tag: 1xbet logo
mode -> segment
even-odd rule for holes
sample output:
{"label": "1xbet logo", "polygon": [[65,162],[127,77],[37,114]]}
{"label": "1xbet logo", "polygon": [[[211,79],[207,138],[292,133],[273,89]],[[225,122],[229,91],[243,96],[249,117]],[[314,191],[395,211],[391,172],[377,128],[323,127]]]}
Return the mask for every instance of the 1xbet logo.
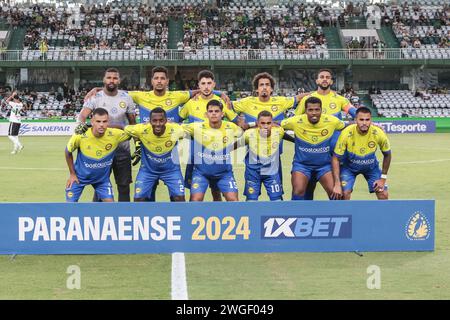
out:
{"label": "1xbet logo", "polygon": [[310,239],[333,238],[352,238],[352,222],[350,214],[343,216],[301,216],[279,217],[270,217],[264,216],[261,218],[262,236],[263,239],[279,239],[302,238]]}

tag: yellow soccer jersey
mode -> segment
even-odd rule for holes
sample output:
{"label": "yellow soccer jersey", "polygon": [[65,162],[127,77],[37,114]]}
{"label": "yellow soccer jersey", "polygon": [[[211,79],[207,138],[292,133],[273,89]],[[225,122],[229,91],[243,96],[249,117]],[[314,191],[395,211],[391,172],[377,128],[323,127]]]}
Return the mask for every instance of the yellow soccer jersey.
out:
{"label": "yellow soccer jersey", "polygon": [[236,119],[237,115],[235,112],[227,107],[225,102],[219,97],[215,96],[209,100],[206,100],[200,96],[198,96],[197,100],[191,99],[179,110],[179,114],[182,119],[188,119],[188,123],[196,122],[207,121],[206,112],[207,112],[206,107],[208,102],[211,100],[216,100],[221,102],[223,106],[223,111],[225,116],[228,120],[233,121]]}
{"label": "yellow soccer jersey", "polygon": [[232,169],[230,155],[237,137],[238,139],[243,133],[242,129],[233,123],[224,121],[219,129],[211,128],[208,122],[196,122],[194,123],[183,125],[184,131],[193,138],[193,144],[192,148],[194,156],[194,167],[201,173],[207,176],[218,176],[226,172],[230,172]]}
{"label": "yellow soccer jersey", "polygon": [[306,113],[305,106],[305,101],[310,97],[316,97],[322,100],[322,114],[332,115],[340,119],[342,118],[341,113],[343,111],[347,112],[351,105],[349,101],[344,97],[340,95],[333,91],[332,91],[326,95],[319,94],[316,90],[310,95],[302,98],[295,112],[296,115],[300,115]]}
{"label": "yellow soccer jersey", "polygon": [[383,130],[378,127],[372,125],[370,126],[367,134],[362,135],[358,132],[356,124],[352,124],[343,130],[338,140],[333,153],[342,161],[343,165],[354,171],[363,172],[378,167],[378,162],[376,156],[376,152],[378,148],[385,154],[387,154],[391,152],[390,144],[386,134]]}
{"label": "yellow soccer jersey", "polygon": [[272,127],[270,136],[266,138],[261,136],[259,128],[252,128],[245,131],[243,137],[245,143],[248,147],[248,152],[245,158],[245,163],[249,168],[257,170],[264,166],[268,166],[270,167],[273,161],[277,161],[280,153],[280,146],[284,133],[284,129],[280,127]]}
{"label": "yellow soccer jersey", "polygon": [[109,181],[110,169],[118,144],[129,139],[131,137],[122,130],[114,128],[107,128],[104,135],[101,137],[95,137],[92,132],[92,127],[85,134],[79,135],[73,135],[70,139],[66,147],[67,151],[71,153],[78,149],[77,158],[75,164],[75,171],[81,183],[90,184],[105,181]]}
{"label": "yellow soccer jersey", "polygon": [[144,123],[149,121],[150,112],[157,107],[161,107],[166,111],[168,120],[171,122],[179,123],[181,120],[179,116],[179,107],[188,101],[191,97],[191,91],[168,91],[162,96],[158,96],[152,91],[129,91],[128,93],[132,98],[134,102],[138,105],[139,109],[140,122]]}
{"label": "yellow soccer jersey", "polygon": [[306,114],[303,115],[295,116],[282,121],[281,126],[286,130],[293,130],[295,135],[295,151],[294,162],[298,162],[303,164],[316,166],[329,164],[331,160],[331,155],[330,150],[332,137],[335,130],[341,130],[345,127],[345,123],[334,116],[326,115],[321,115],[319,122],[315,124],[311,124],[308,119]]}
{"label": "yellow soccer jersey", "polygon": [[233,102],[233,107],[235,112],[239,114],[241,113],[244,114],[246,122],[256,122],[258,115],[261,111],[267,111],[271,112],[274,121],[282,121],[285,117],[285,111],[295,106],[297,102],[295,97],[286,97],[278,96],[276,97],[270,97],[269,101],[265,102],[260,101],[258,97],[250,97],[244,98],[238,101]]}
{"label": "yellow soccer jersey", "polygon": [[142,162],[141,167],[146,169],[151,172],[172,170],[174,165],[179,165],[179,160],[177,146],[178,141],[184,136],[184,130],[179,124],[173,123],[167,123],[165,131],[161,136],[158,136],[153,133],[153,128],[149,123],[125,126],[124,130],[130,135],[138,139],[142,142]]}

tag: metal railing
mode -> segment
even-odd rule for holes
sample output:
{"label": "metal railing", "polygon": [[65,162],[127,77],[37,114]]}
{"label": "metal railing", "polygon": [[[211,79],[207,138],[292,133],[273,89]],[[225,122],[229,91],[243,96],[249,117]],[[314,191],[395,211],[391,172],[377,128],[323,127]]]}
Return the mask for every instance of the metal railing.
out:
{"label": "metal railing", "polygon": [[206,49],[185,51],[183,50],[155,50],[151,49],[113,50],[85,50],[63,49],[50,50],[46,53],[42,53],[38,50],[8,50],[0,53],[0,61],[19,61],[23,62],[42,61],[98,61],[144,61],[148,60],[165,61],[208,60],[241,60],[245,61],[260,60],[374,60],[384,59],[388,60],[421,59],[450,59],[450,48],[428,48],[414,49],[416,48],[394,49],[390,48],[388,49],[305,49],[301,50],[283,49],[267,49],[263,50],[243,49]]}

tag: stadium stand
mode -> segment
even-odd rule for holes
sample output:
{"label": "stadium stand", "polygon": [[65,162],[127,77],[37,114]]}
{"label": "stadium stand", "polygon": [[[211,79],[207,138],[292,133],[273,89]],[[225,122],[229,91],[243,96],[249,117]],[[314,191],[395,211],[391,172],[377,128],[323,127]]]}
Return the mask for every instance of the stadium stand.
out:
{"label": "stadium stand", "polygon": [[446,93],[430,94],[425,91],[417,91],[416,93],[406,90],[381,90],[381,94],[372,94],[371,97],[374,107],[376,107],[380,115],[388,118],[397,117],[446,117],[450,116],[450,94]]}

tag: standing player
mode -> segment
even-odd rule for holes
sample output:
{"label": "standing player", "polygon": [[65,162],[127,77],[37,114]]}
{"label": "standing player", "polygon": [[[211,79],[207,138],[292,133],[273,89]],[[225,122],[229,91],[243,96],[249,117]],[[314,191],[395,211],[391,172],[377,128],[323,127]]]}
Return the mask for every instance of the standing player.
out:
{"label": "standing player", "polygon": [[[194,98],[190,99],[179,111],[179,115],[181,119],[187,119],[189,123],[207,121],[207,109],[206,107],[209,101],[214,100],[219,101],[224,107],[226,103],[220,98],[214,94],[214,89],[216,85],[214,74],[208,70],[203,70],[199,72],[197,77],[200,94]],[[192,151],[190,155],[190,160],[186,167],[185,178],[185,187],[190,189],[192,177],[194,156]],[[227,119],[234,122],[238,119],[237,114],[232,110],[228,108],[223,108],[224,114]],[[211,190],[213,201],[221,201],[221,194],[216,185],[211,185]],[[193,143],[191,143],[191,150],[193,150]]]}
{"label": "standing player", "polygon": [[261,192],[261,184],[263,183],[271,201],[282,200],[283,191],[279,167],[279,158],[280,144],[283,138],[284,133],[284,129],[278,126],[274,126],[272,114],[268,111],[262,111],[258,114],[257,123],[257,128],[252,128],[245,131],[243,137],[240,142],[248,146],[248,151],[245,158],[245,189],[244,193],[247,201],[257,201]]}
{"label": "standing player", "polygon": [[203,201],[206,190],[210,184],[215,185],[223,194],[227,201],[238,201],[238,190],[236,182],[233,175],[231,160],[231,153],[235,142],[243,133],[242,129],[233,123],[221,121],[224,115],[222,103],[216,100],[211,100],[206,104],[208,121],[203,122],[199,122],[183,125],[184,129],[193,139],[194,166],[192,178],[191,193],[190,201]]}
{"label": "standing player", "polygon": [[[322,110],[323,114],[335,116],[339,119],[342,119],[342,111],[343,111],[349,114],[354,118],[357,109],[351,105],[348,99],[331,90],[331,86],[333,85],[333,75],[331,70],[327,69],[320,69],[317,75],[316,82],[318,87],[317,90],[312,92],[308,96],[319,98],[322,102]],[[314,175],[312,175],[305,195],[305,200],[313,200],[315,187],[318,180]],[[306,98],[303,98],[300,102],[295,112],[296,115],[300,115],[306,112],[305,104]],[[340,133],[337,130],[332,138],[331,152],[333,151]]]}
{"label": "standing player", "polygon": [[[334,155],[332,159],[332,165],[334,180],[334,196],[338,198],[343,197],[344,200],[350,200],[355,180],[357,175],[362,174],[368,183],[369,193],[376,193],[378,200],[384,200],[388,199],[388,194],[386,182],[388,172],[391,160],[391,153],[390,144],[385,132],[378,127],[372,125],[370,108],[360,107],[356,113],[356,123],[349,126],[342,131],[334,151]],[[377,145],[383,154],[383,160],[382,169],[381,171],[376,157]]]}
{"label": "standing player", "polygon": [[[109,115],[109,128],[123,129],[128,124],[136,124],[135,107],[133,102],[129,95],[124,90],[117,90],[120,83],[120,75],[118,70],[114,68],[110,68],[105,71],[103,82],[104,85],[102,90],[96,93],[94,97],[86,101],[83,108],[80,113],[79,118],[80,123],[75,132],[82,133],[88,128],[85,123],[88,116],[97,108],[103,108],[107,110]],[[130,184],[132,181],[130,146],[128,140],[120,144],[113,162],[112,167],[119,194],[119,202],[130,202]],[[94,201],[98,201],[97,194],[94,194]]]}
{"label": "standing player", "polygon": [[303,200],[308,182],[314,173],[330,198],[332,198],[334,184],[331,169],[331,155],[330,151],[331,145],[331,140],[335,130],[342,130],[345,126],[344,122],[333,116],[322,114],[321,104],[321,100],[315,97],[311,97],[305,100],[306,110],[306,114],[295,116],[282,121],[281,126],[287,130],[293,130],[295,134],[295,152],[293,164],[291,180],[293,189],[292,200]]}
{"label": "standing player", "polygon": [[10,154],[15,154],[21,151],[24,147],[20,142],[18,137],[21,124],[21,113],[23,109],[23,104],[20,99],[20,98],[15,90],[5,101],[10,107],[10,114],[9,121],[10,123],[8,133],[8,138],[12,141],[13,145],[13,150]]}
{"label": "standing player", "polygon": [[161,108],[154,108],[150,114],[150,123],[125,126],[125,132],[135,138],[140,140],[142,145],[142,158],[141,165],[136,180],[134,201],[139,202],[146,201],[150,198],[152,190],[158,181],[161,180],[166,184],[169,190],[170,197],[172,201],[185,201],[183,179],[180,168],[178,150],[177,151],[178,140],[184,136],[184,130],[179,124],[173,123],[167,123],[167,116],[165,111]]}
{"label": "standing player", "polygon": [[[68,142],[65,152],[66,161],[69,169],[70,175],[66,185],[66,202],[76,202],[78,201],[85,186],[92,185],[99,198],[103,202],[112,202],[114,197],[112,187],[110,180],[110,175],[113,159],[120,143],[131,138],[122,130],[114,128],[108,128],[108,123],[109,119],[107,110],[100,108],[96,108],[92,113],[91,127],[84,134],[74,134]],[[73,161],[73,152],[78,149],[75,165]]]}

